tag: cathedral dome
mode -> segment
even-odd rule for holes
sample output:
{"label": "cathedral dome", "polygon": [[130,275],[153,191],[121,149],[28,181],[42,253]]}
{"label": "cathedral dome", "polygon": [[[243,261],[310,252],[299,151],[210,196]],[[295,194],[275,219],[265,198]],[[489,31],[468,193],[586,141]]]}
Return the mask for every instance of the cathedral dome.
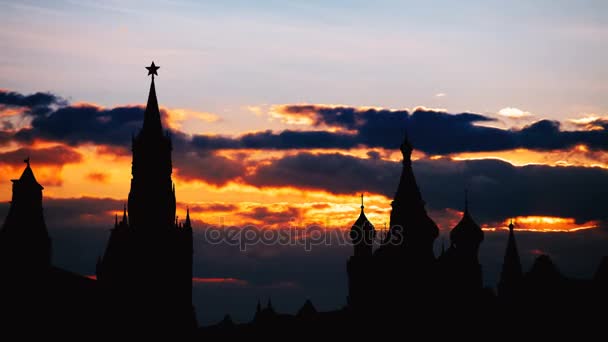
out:
{"label": "cathedral dome", "polygon": [[484,233],[480,226],[475,222],[467,209],[465,209],[462,219],[459,222],[450,232],[450,239],[458,246],[459,242],[479,244],[484,240]]}

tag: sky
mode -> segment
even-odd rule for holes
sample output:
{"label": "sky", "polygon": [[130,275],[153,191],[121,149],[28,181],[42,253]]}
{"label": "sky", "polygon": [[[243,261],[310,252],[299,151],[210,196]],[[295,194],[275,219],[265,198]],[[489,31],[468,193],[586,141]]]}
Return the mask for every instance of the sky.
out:
{"label": "sky", "polygon": [[130,187],[130,137],[140,128],[150,80],[144,67],[154,61],[160,68],[155,83],[165,127],[171,135],[179,216],[189,207],[195,223],[194,299],[200,323],[209,324],[229,313],[239,322],[251,318],[257,300],[271,297],[279,311],[294,312],[309,298],[319,309],[330,310],[344,305],[346,296],[345,262],[352,251],[349,246],[329,244],[307,250],[301,246],[250,246],[246,251],[236,246],[210,244],[205,235],[208,230],[251,225],[274,231],[315,226],[331,232],[346,232],[358,217],[361,193],[365,193],[366,214],[378,230],[385,226],[401,169],[399,146],[407,129],[414,148],[414,169],[427,209],[442,231],[434,249],[449,243],[449,231],[458,221],[463,210],[464,189],[468,189],[471,212],[487,234],[480,255],[487,287],[496,284],[506,240],[505,226],[514,217],[525,269],[540,253],[551,256],[566,275],[590,278],[608,246],[608,81],[608,4],[604,1],[276,1],[0,1],[0,214],[5,215],[10,197],[10,179],[18,177],[24,168],[23,159],[30,155],[36,176],[45,189],[45,215],[52,238],[55,265],[92,276],[96,258],[102,254],[115,214],[120,213]]}

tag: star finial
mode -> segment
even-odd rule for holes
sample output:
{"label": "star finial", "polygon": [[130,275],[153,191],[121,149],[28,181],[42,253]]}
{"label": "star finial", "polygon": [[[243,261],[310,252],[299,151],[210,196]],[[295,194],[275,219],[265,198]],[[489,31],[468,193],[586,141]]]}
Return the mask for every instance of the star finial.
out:
{"label": "star finial", "polygon": [[149,67],[145,67],[148,71],[148,75],[152,75],[152,79],[154,79],[154,75],[157,75],[158,77],[157,70],[161,67],[156,66],[154,62],[153,61]]}
{"label": "star finial", "polygon": [[24,160],[24,164],[25,162],[29,168],[30,164],[30,157],[29,156]]}

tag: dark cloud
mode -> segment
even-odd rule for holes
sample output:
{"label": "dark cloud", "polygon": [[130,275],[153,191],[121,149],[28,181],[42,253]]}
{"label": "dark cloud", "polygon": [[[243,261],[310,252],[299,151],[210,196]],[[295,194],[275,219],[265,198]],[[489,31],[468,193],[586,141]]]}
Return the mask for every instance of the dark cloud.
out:
{"label": "dark cloud", "polygon": [[290,186],[309,189],[324,190],[334,193],[343,194],[351,194],[363,191],[368,191],[387,195],[395,191],[396,183],[399,178],[399,171],[400,163],[395,163],[378,159],[364,159],[343,155],[338,153],[317,155],[309,153],[299,153],[299,154],[276,159],[272,163],[259,166],[255,173],[245,176],[244,180],[250,184],[260,187],[281,187]]}
{"label": "dark cloud", "polygon": [[72,146],[88,143],[121,146],[128,146],[132,137],[141,127],[143,116],[143,108],[138,106],[118,107],[111,109],[106,109],[91,105],[83,105],[62,107],[47,115],[34,117],[31,123],[31,128],[23,129],[16,133],[16,138],[23,141],[30,141],[38,139],[63,142]]}
{"label": "dark cloud", "polygon": [[20,167],[24,165],[24,159],[29,157],[32,163],[38,165],[57,166],[61,166],[65,164],[78,163],[82,160],[82,155],[71,148],[64,146],[53,146],[55,147],[43,148],[21,148],[12,151],[0,153],[0,164],[7,164],[16,167]]}
{"label": "dark cloud", "polygon": [[405,110],[395,111],[346,107],[328,107],[309,105],[299,106],[295,105],[282,107],[284,112],[291,115],[302,115],[312,119],[313,126],[338,128],[338,131],[299,131],[287,130],[280,132],[270,131],[251,133],[236,137],[197,135],[192,140],[192,144],[197,148],[209,150],[220,149],[284,149],[333,148],[346,149],[358,147],[382,148],[393,149],[398,147],[407,128],[410,139],[417,149],[430,154],[446,154],[464,152],[480,152],[510,150],[518,148],[542,150],[568,149],[583,143],[593,150],[608,150],[608,130],[605,122],[599,119],[593,126],[593,130],[567,131],[561,130],[561,125],[558,121],[541,120],[519,130],[506,130],[478,125],[496,120],[483,115],[468,113],[453,114],[425,109],[417,109],[411,113]]}
{"label": "dark cloud", "polygon": [[192,139],[192,143],[194,147],[207,150],[220,149],[276,149],[280,150],[287,149],[310,148],[351,148],[363,143],[356,140],[354,135],[345,133],[336,133],[321,131],[298,131],[286,130],[279,133],[269,131],[250,133],[234,138],[219,136],[195,135]]}
{"label": "dark cloud", "polygon": [[238,206],[234,204],[228,203],[218,203],[216,202],[214,203],[196,204],[192,205],[188,205],[191,212],[197,212],[197,213],[209,211],[212,212],[228,212],[237,210]]}
{"label": "dark cloud", "polygon": [[288,225],[300,221],[303,213],[302,208],[290,207],[284,208],[280,210],[272,210],[266,207],[255,207],[243,212],[239,213],[239,215],[247,219],[252,219],[265,225],[271,226],[276,225]]}
{"label": "dark cloud", "polygon": [[[414,161],[414,170],[423,195],[429,206],[436,209],[451,208],[462,209],[464,188],[470,189],[472,209],[480,220],[494,222],[514,216],[536,215],[572,217],[581,222],[592,220],[608,220],[608,213],[605,200],[608,196],[608,170],[598,168],[576,167],[556,167],[537,165],[517,167],[499,160],[474,160],[457,162],[448,159],[430,160]],[[289,186],[327,191],[338,194],[352,194],[364,191],[382,194],[392,198],[397,187],[402,167],[401,163],[374,159],[365,159],[339,154],[320,154],[300,153],[279,159],[259,167],[256,172],[243,178],[250,184],[260,187],[274,187]]]}
{"label": "dark cloud", "polygon": [[241,176],[245,171],[245,167],[242,162],[223,157],[207,151],[194,151],[190,152],[181,150],[174,153],[173,158],[176,169],[176,176],[181,179],[187,181],[203,181],[212,185],[221,186]]}
{"label": "dark cloud", "polygon": [[57,95],[50,93],[38,92],[30,95],[26,95],[19,93],[6,90],[0,89],[0,107],[19,107],[27,109],[26,113],[35,116],[48,114],[52,110],[51,106],[63,106],[67,105],[67,101]]}

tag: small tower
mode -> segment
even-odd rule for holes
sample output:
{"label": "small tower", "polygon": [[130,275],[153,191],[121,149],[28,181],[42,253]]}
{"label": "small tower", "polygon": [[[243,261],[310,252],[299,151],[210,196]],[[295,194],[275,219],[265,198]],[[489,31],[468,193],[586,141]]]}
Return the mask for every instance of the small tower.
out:
{"label": "small tower", "polygon": [[12,198],[7,216],[0,232],[0,265],[5,270],[11,270],[24,275],[35,277],[50,267],[51,255],[51,242],[44,219],[42,204],[42,193],[43,187],[38,183],[30,166],[30,158],[24,160],[26,166],[20,178],[12,180]]}
{"label": "small tower", "polygon": [[468,192],[465,190],[465,200],[463,216],[457,225],[450,231],[450,238],[451,242],[459,252],[459,254],[465,256],[478,263],[478,253],[479,247],[484,238],[484,232],[471,216],[468,203]]}
{"label": "small tower", "polygon": [[347,272],[348,276],[349,292],[347,301],[349,306],[359,312],[362,312],[369,308],[372,302],[373,257],[372,252],[375,235],[375,229],[364,214],[363,193],[361,196],[361,212],[357,220],[351,229],[350,236],[354,249],[354,255],[350,257],[347,263]]}
{"label": "small tower", "polygon": [[354,247],[354,253],[355,257],[372,257],[373,242],[376,234],[374,226],[371,223],[367,218],[364,212],[364,195],[361,193],[361,211],[359,217],[352,227],[350,233],[350,237]]}
{"label": "small tower", "polygon": [[472,291],[481,289],[483,285],[482,272],[478,257],[478,253],[481,242],[484,240],[484,232],[471,216],[468,203],[468,194],[465,189],[465,200],[463,217],[455,227],[451,230],[450,235],[451,244],[449,256],[452,260],[450,262],[453,269],[449,270],[450,274],[450,281],[454,283],[460,292],[465,291]]}
{"label": "small tower", "polygon": [[508,240],[498,286],[498,290],[499,296],[509,298],[515,296],[518,289],[521,285],[523,278],[523,273],[520,259],[514,234],[514,226],[512,218],[509,227],[509,231]]}

